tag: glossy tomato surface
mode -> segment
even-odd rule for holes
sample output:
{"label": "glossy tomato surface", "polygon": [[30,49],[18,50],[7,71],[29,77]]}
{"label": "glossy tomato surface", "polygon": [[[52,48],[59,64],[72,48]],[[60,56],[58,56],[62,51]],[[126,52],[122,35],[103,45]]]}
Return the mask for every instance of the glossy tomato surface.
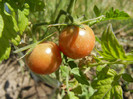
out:
{"label": "glossy tomato surface", "polygon": [[93,31],[89,26],[85,25],[83,25],[83,28],[81,28],[77,26],[69,26],[64,29],[61,33],[59,37],[59,47],[62,52],[67,56],[74,59],[82,58],[90,54],[90,53],[93,49],[95,44],[95,36]]}
{"label": "glossy tomato surface", "polygon": [[58,47],[55,43],[51,42],[43,42],[45,43],[38,44],[29,55],[26,56],[26,63],[30,69],[34,72],[38,74],[49,74],[55,72],[59,67],[62,61],[60,51]]}

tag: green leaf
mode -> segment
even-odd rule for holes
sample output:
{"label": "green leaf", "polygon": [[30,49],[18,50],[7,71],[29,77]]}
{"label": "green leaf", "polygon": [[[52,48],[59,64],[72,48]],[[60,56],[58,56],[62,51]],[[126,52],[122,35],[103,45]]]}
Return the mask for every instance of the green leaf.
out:
{"label": "green leaf", "polygon": [[9,57],[11,48],[10,46],[10,42],[14,44],[14,45],[18,45],[19,41],[20,43],[20,38],[18,33],[19,31],[18,26],[17,28],[17,23],[13,16],[5,11],[2,10],[1,14],[3,21],[4,27],[2,33],[1,31],[0,44],[0,61],[4,60],[2,59],[7,59]]}
{"label": "green leaf", "polygon": [[4,24],[2,16],[0,14],[0,37],[1,37],[4,26]]}
{"label": "green leaf", "polygon": [[71,68],[72,69],[78,66],[77,65],[74,61],[69,61],[68,63]]}
{"label": "green leaf", "polygon": [[97,75],[97,79],[92,82],[92,86],[95,90],[96,89],[98,90],[92,95],[90,99],[123,99],[122,93],[122,89],[120,85],[119,84],[118,79],[119,81],[120,76],[118,75],[117,74],[113,69],[108,69],[110,68],[106,67],[101,70],[103,71],[100,71]]}
{"label": "green leaf", "polygon": [[80,85],[76,86],[74,89],[70,90],[76,94],[81,94],[82,92],[82,87]]}
{"label": "green leaf", "polygon": [[86,78],[84,74],[83,74],[81,70],[79,70],[78,66],[77,68],[73,68],[71,71],[71,72],[79,83],[87,85],[89,85],[89,83]]}
{"label": "green leaf", "polygon": [[[7,41],[4,37],[0,37],[0,64],[1,62],[1,61],[8,58],[11,50],[11,49],[8,39]],[[3,44],[3,42],[4,42],[4,43]]]}
{"label": "green leaf", "polygon": [[97,17],[100,16],[100,11],[96,5],[95,5],[93,9]]}
{"label": "green leaf", "polygon": [[126,73],[124,73],[123,75],[122,73],[122,77],[125,81],[129,82],[133,82],[133,78],[130,74]]}
{"label": "green leaf", "polygon": [[95,37],[96,41],[99,43],[101,43],[101,40],[97,37]]}
{"label": "green leaf", "polygon": [[61,74],[63,75],[60,75],[64,78],[66,78],[69,74],[68,75],[69,71],[69,68],[66,66],[60,66]]}
{"label": "green leaf", "polygon": [[120,59],[124,60],[126,56],[125,57],[125,52],[122,46],[123,45],[120,45],[116,37],[115,36],[114,32],[113,34],[112,26],[113,25],[109,24],[105,31],[104,31],[102,35],[101,40],[102,51],[100,52],[99,50],[99,54],[103,56],[105,59],[110,60]]}
{"label": "green leaf", "polygon": [[65,99],[80,99],[78,97],[74,95],[74,92],[67,92],[69,93],[62,98]]}
{"label": "green leaf", "polygon": [[44,1],[40,0],[26,0],[25,2],[29,4],[30,8],[31,13],[32,12],[39,11],[43,11],[45,6]]}
{"label": "green leaf", "polygon": [[96,18],[90,20],[88,24],[90,25],[88,26],[91,26],[102,21],[105,21],[113,19],[116,20],[121,20],[130,18],[130,17],[127,13],[123,11],[119,11],[118,9],[115,10],[112,8],[107,12],[103,15],[101,15],[100,10],[99,12],[97,7],[94,7],[94,11],[96,15],[100,15],[99,14],[102,16],[99,16]]}
{"label": "green leaf", "polygon": [[57,79],[52,77],[49,75],[42,75],[36,74],[31,71],[33,77],[40,80],[45,83],[55,88],[59,88],[60,84],[60,83]]}
{"label": "green leaf", "polygon": [[23,10],[18,9],[18,25],[21,35],[23,33],[28,24],[28,20],[29,10],[29,5],[27,4],[26,3],[23,9]]}
{"label": "green leaf", "polygon": [[91,86],[83,85],[81,85],[82,93],[83,94],[78,94],[77,96],[81,99],[90,99],[90,98],[93,94],[95,91]]}
{"label": "green leaf", "polygon": [[133,61],[133,54],[131,53],[127,53],[126,56],[125,60],[129,61]]}
{"label": "green leaf", "polygon": [[113,10],[115,9],[111,8],[106,14],[106,19],[125,19],[129,18],[129,15],[123,11],[119,11],[118,9]]}

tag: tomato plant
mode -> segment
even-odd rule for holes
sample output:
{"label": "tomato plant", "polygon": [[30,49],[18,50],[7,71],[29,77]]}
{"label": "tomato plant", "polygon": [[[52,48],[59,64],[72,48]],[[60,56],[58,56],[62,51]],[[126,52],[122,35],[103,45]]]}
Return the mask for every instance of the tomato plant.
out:
{"label": "tomato plant", "polygon": [[[43,82],[46,83],[54,88],[55,94],[53,99],[123,99],[125,89],[132,94],[132,90],[126,87],[133,81],[132,72],[133,57],[132,46],[132,34],[131,34],[133,21],[129,15],[125,12],[114,8],[104,4],[106,2],[102,2],[99,0],[52,0],[52,2],[49,0],[19,0],[21,1],[13,0],[0,0],[0,62],[1,62],[9,58],[11,52],[16,54],[19,62],[27,65],[31,69],[30,73],[33,78],[36,77]],[[125,2],[120,2],[124,4],[123,7],[120,6],[119,8],[123,8],[128,4],[126,0]],[[131,29],[126,33],[124,32],[128,29]],[[116,4],[117,6],[122,5],[120,4]],[[94,4],[97,2],[98,6]],[[111,5],[116,3],[112,3]],[[130,71],[126,70],[130,69]]]}
{"label": "tomato plant", "polygon": [[59,67],[62,61],[59,48],[58,47],[55,43],[51,42],[45,42],[37,45],[36,46],[31,53],[26,56],[26,63],[30,69],[34,72],[38,74],[49,74],[55,72]]}
{"label": "tomato plant", "polygon": [[69,26],[62,30],[61,34],[60,32],[59,41],[59,46],[62,52],[67,56],[74,59],[82,58],[90,54],[90,53],[94,47],[95,43],[95,36],[92,29],[86,25],[82,25],[83,27],[81,28],[77,26]]}

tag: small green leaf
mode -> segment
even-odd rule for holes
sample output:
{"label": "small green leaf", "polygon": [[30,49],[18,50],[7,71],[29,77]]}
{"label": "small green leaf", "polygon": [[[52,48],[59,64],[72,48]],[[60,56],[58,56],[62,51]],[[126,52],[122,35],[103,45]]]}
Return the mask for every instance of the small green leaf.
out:
{"label": "small green leaf", "polygon": [[67,77],[69,72],[69,68],[66,66],[60,66],[61,73],[63,78],[66,78]]}
{"label": "small green leaf", "polygon": [[71,71],[71,72],[79,83],[87,85],[89,85],[89,83],[86,78],[85,76],[81,70],[79,70],[78,66],[77,68],[73,68]]}
{"label": "small green leaf", "polygon": [[74,61],[69,61],[68,63],[71,68],[72,69],[78,66],[77,65]]}
{"label": "small green leaf", "polygon": [[126,73],[124,73],[123,75],[122,73],[122,77],[125,81],[129,82],[133,82],[133,78],[130,74]]}
{"label": "small green leaf", "polygon": [[97,17],[100,16],[100,11],[96,5],[95,5],[93,10],[94,10],[95,13]]}
{"label": "small green leaf", "polygon": [[115,9],[111,8],[106,14],[106,19],[119,19],[117,20],[121,19],[125,19],[129,18],[129,15],[123,11],[119,11],[118,9],[113,10]]}
{"label": "small green leaf", "polygon": [[122,89],[121,86],[120,86],[118,81],[120,77],[121,76],[117,75],[116,71],[112,70],[114,69],[110,69],[107,67],[103,68],[97,75],[97,79],[92,82],[92,86],[95,90],[96,89],[98,90],[92,95],[90,99],[123,99],[122,93]]}

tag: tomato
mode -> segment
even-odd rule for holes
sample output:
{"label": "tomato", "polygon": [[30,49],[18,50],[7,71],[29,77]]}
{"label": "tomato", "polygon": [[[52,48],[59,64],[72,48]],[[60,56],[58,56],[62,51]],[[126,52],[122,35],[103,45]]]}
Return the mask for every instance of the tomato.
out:
{"label": "tomato", "polygon": [[59,39],[59,47],[60,49],[64,54],[65,55],[71,58],[76,59],[82,58],[90,54],[94,47],[95,43],[95,36],[93,31],[89,26],[85,25],[83,25],[83,28],[81,28],[77,26],[68,26],[64,29],[63,30],[60,34]]}
{"label": "tomato", "polygon": [[38,74],[49,74],[55,72],[59,67],[62,61],[60,51],[58,47],[55,43],[51,42],[43,42],[45,43],[38,44],[29,55],[27,55],[25,59],[26,61],[27,66],[34,72]]}

